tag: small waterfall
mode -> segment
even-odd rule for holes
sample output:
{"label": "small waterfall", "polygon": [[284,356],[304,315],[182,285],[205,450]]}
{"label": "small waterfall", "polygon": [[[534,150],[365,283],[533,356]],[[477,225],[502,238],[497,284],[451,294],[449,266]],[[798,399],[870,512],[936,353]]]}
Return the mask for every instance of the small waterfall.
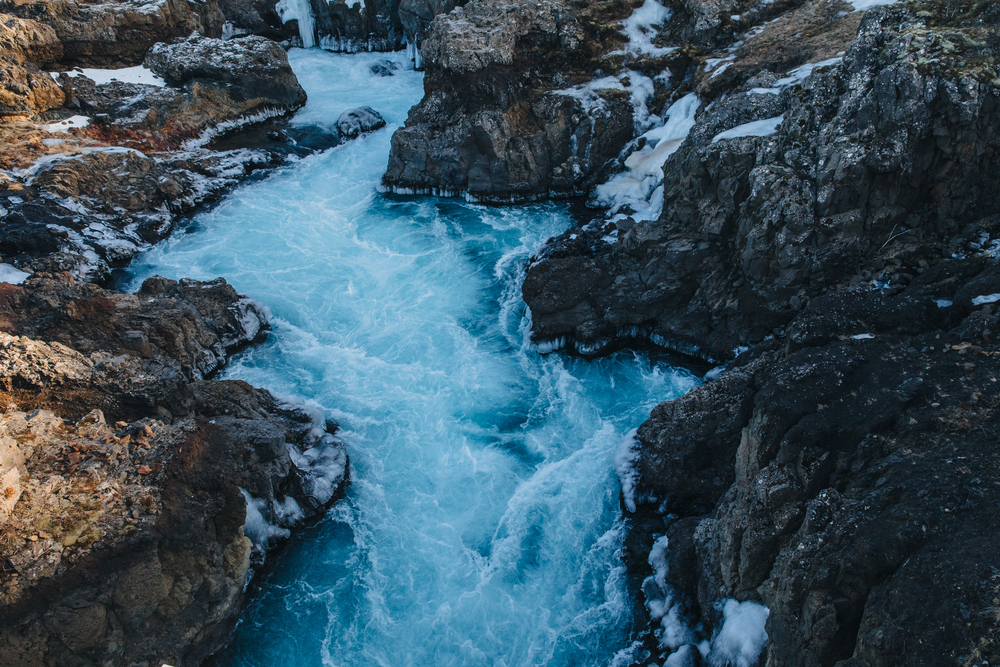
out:
{"label": "small waterfall", "polygon": [[316,46],[316,36],[315,17],[309,0],[279,0],[275,7],[283,23],[293,20],[297,20],[300,37],[304,48],[311,48]]}

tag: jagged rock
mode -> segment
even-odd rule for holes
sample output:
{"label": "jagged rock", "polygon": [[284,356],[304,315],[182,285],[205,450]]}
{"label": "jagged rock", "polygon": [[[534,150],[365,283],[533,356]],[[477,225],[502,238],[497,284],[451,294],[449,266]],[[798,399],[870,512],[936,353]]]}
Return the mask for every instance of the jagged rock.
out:
{"label": "jagged rock", "polygon": [[[737,367],[673,403],[659,406],[640,430],[636,519],[650,532],[666,513],[677,523],[669,532],[669,578],[693,623],[717,624],[720,598],[759,599],[769,607],[767,665],[833,665],[853,657],[859,665],[886,665],[924,659],[943,665],[997,659],[997,630],[989,612],[999,582],[994,511],[1000,472],[993,458],[996,422],[992,406],[1000,397],[992,379],[1000,369],[1000,352],[987,332],[999,322],[994,306],[974,306],[967,292],[997,286],[1000,275],[990,262],[977,258],[949,261],[927,272],[898,294],[839,292],[813,301],[795,322],[794,344],[778,355],[764,348],[739,358]],[[704,476],[732,484],[695,486]],[[954,299],[954,307],[939,308],[934,299]]]}
{"label": "jagged rock", "polygon": [[186,40],[172,44],[162,43],[155,44],[145,58],[144,65],[174,86],[216,88],[235,102],[245,104],[245,111],[266,107],[293,109],[305,104],[306,95],[288,64],[287,54],[275,43],[262,37],[252,36],[223,40],[193,35]]}
{"label": "jagged rock", "polygon": [[[508,201],[542,196],[579,194],[594,182],[597,172],[620,151],[634,133],[633,104],[618,82],[589,91],[570,89],[572,84],[588,81],[598,69],[609,65],[599,58],[625,39],[605,26],[626,13],[621,7],[596,3],[584,9],[560,2],[540,4],[487,0],[476,0],[436,18],[421,47],[426,72],[424,100],[412,109],[404,127],[394,133],[384,185],[398,191],[432,191],[447,194],[465,193],[485,201]],[[607,39],[596,41],[594,33],[609,34]]]}
{"label": "jagged rock", "polygon": [[365,106],[343,112],[337,122],[337,127],[342,136],[353,138],[363,133],[378,129],[385,126],[386,122],[379,113],[370,107]]}
{"label": "jagged rock", "polygon": [[[660,219],[627,225],[611,245],[600,240],[608,233],[600,228],[568,232],[539,255],[530,266],[522,294],[531,309],[536,339],[572,339],[579,350],[598,351],[625,332],[638,331],[667,345],[713,359],[731,359],[735,348],[781,329],[808,300],[837,285],[868,280],[860,268],[885,251],[905,253],[910,268],[881,273],[913,275],[916,262],[950,255],[938,249],[970,225],[990,232],[1000,200],[992,178],[992,157],[1000,148],[997,131],[1000,91],[987,75],[957,76],[945,65],[936,65],[921,55],[934,38],[913,39],[908,29],[924,21],[899,8],[877,8],[866,14],[857,39],[840,63],[818,70],[793,92],[763,106],[724,101],[717,110],[702,115],[686,141],[664,166],[664,206]],[[713,141],[718,132],[747,119],[783,108],[783,120],[774,135]],[[984,42],[979,57],[996,60],[998,55]],[[960,26],[941,30],[977,30]]]}
{"label": "jagged rock", "polygon": [[[0,568],[0,663],[30,666],[96,660],[103,663],[134,662],[152,654],[174,664],[197,664],[224,644],[239,617],[250,561],[262,559],[270,541],[287,527],[321,512],[344,491],[348,464],[343,445],[303,407],[279,402],[269,393],[240,382],[210,382],[199,379],[225,362],[225,354],[257,339],[267,322],[264,311],[220,280],[210,283],[150,278],[138,295],[111,294],[94,286],[36,276],[25,286],[0,285],[3,327],[39,337],[0,335],[0,478],[10,491],[0,523],[0,558],[11,567]],[[87,351],[87,355],[51,339],[56,338]],[[273,525],[261,538],[264,521]]]}
{"label": "jagged rock", "polygon": [[64,91],[49,75],[41,71],[33,63],[23,62],[14,55],[0,53],[0,116],[33,116],[50,109],[62,106],[67,98]]}
{"label": "jagged rock", "polygon": [[398,15],[406,36],[407,42],[419,45],[423,40],[436,16],[448,13],[457,6],[467,4],[463,1],[445,0],[399,0]]}

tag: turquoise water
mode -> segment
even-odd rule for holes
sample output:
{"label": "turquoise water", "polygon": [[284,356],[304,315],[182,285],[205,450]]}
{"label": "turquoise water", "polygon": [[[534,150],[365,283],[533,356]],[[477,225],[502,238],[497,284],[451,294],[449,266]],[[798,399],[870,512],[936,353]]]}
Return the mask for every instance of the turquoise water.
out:
{"label": "turquoise water", "polygon": [[296,162],[240,189],[194,221],[189,230],[147,252],[133,268],[134,284],[153,274],[204,279],[221,276],[271,308],[273,329],[266,343],[236,358],[226,374],[309,403],[340,423],[352,462],[352,483],[346,497],[316,526],[297,534],[263,576],[231,643],[216,662],[226,666],[286,666],[605,665],[631,641],[632,607],[619,554],[624,533],[611,457],[617,444],[660,402],[694,387],[695,377],[637,354],[621,353],[595,362],[536,352],[528,340],[529,321],[519,294],[525,261],[545,240],[573,224],[565,206],[548,204],[501,209],[430,197],[394,197],[376,192],[393,132],[422,94],[421,74],[402,70],[387,78],[373,77],[368,66],[385,55],[341,55],[293,49],[290,59],[311,99],[293,123],[331,125],[343,110],[366,103],[383,113],[388,128]]}

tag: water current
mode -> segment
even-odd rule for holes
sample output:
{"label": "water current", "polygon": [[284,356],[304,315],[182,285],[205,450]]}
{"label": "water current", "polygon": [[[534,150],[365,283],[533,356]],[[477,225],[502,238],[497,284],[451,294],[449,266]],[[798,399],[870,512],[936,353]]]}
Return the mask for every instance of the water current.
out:
{"label": "water current", "polygon": [[[389,127],[293,163],[235,191],[215,208],[198,216],[184,232],[146,253],[133,267],[133,287],[150,274],[205,279],[221,276],[270,307],[273,327],[266,343],[237,357],[225,374],[308,403],[339,423],[351,458],[352,482],[347,495],[314,527],[298,532],[262,575],[231,643],[215,661],[223,667],[607,665],[630,641],[633,608],[619,555],[624,534],[612,458],[616,446],[657,402],[680,395],[696,384],[694,376],[638,354],[620,353],[595,361],[538,353],[528,341],[529,316],[519,296],[525,261],[545,240],[573,224],[566,206],[554,204],[493,208],[433,197],[399,197],[377,193],[392,134],[422,95],[422,74],[404,68],[387,78],[373,75],[369,66],[386,55],[343,55],[294,48],[289,57],[310,99],[291,123],[332,127],[342,110],[368,104],[384,114]],[[406,57],[388,56],[403,68]]]}

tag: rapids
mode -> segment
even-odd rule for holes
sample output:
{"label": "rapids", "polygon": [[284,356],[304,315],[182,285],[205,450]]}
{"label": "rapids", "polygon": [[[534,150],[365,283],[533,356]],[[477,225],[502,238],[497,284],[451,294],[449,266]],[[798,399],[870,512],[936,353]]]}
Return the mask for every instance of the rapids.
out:
{"label": "rapids", "polygon": [[289,57],[310,99],[291,123],[332,127],[343,110],[369,104],[387,118],[387,128],[295,162],[236,190],[214,209],[198,215],[184,232],[150,250],[132,267],[131,287],[153,274],[204,279],[220,276],[271,308],[273,328],[266,343],[235,358],[225,374],[303,401],[340,423],[351,459],[352,482],[347,495],[316,526],[297,532],[262,575],[231,643],[214,661],[225,667],[605,665],[631,642],[633,609],[620,556],[624,531],[612,458],[616,447],[659,401],[680,395],[698,383],[696,377],[639,354],[621,353],[595,361],[539,353],[529,342],[529,317],[519,296],[525,261],[545,240],[573,224],[567,208],[556,203],[497,209],[445,198],[388,196],[377,191],[393,132],[422,94],[422,78],[401,53],[387,56],[401,67],[392,77],[375,77],[368,69],[385,54],[341,55],[293,48]]}

